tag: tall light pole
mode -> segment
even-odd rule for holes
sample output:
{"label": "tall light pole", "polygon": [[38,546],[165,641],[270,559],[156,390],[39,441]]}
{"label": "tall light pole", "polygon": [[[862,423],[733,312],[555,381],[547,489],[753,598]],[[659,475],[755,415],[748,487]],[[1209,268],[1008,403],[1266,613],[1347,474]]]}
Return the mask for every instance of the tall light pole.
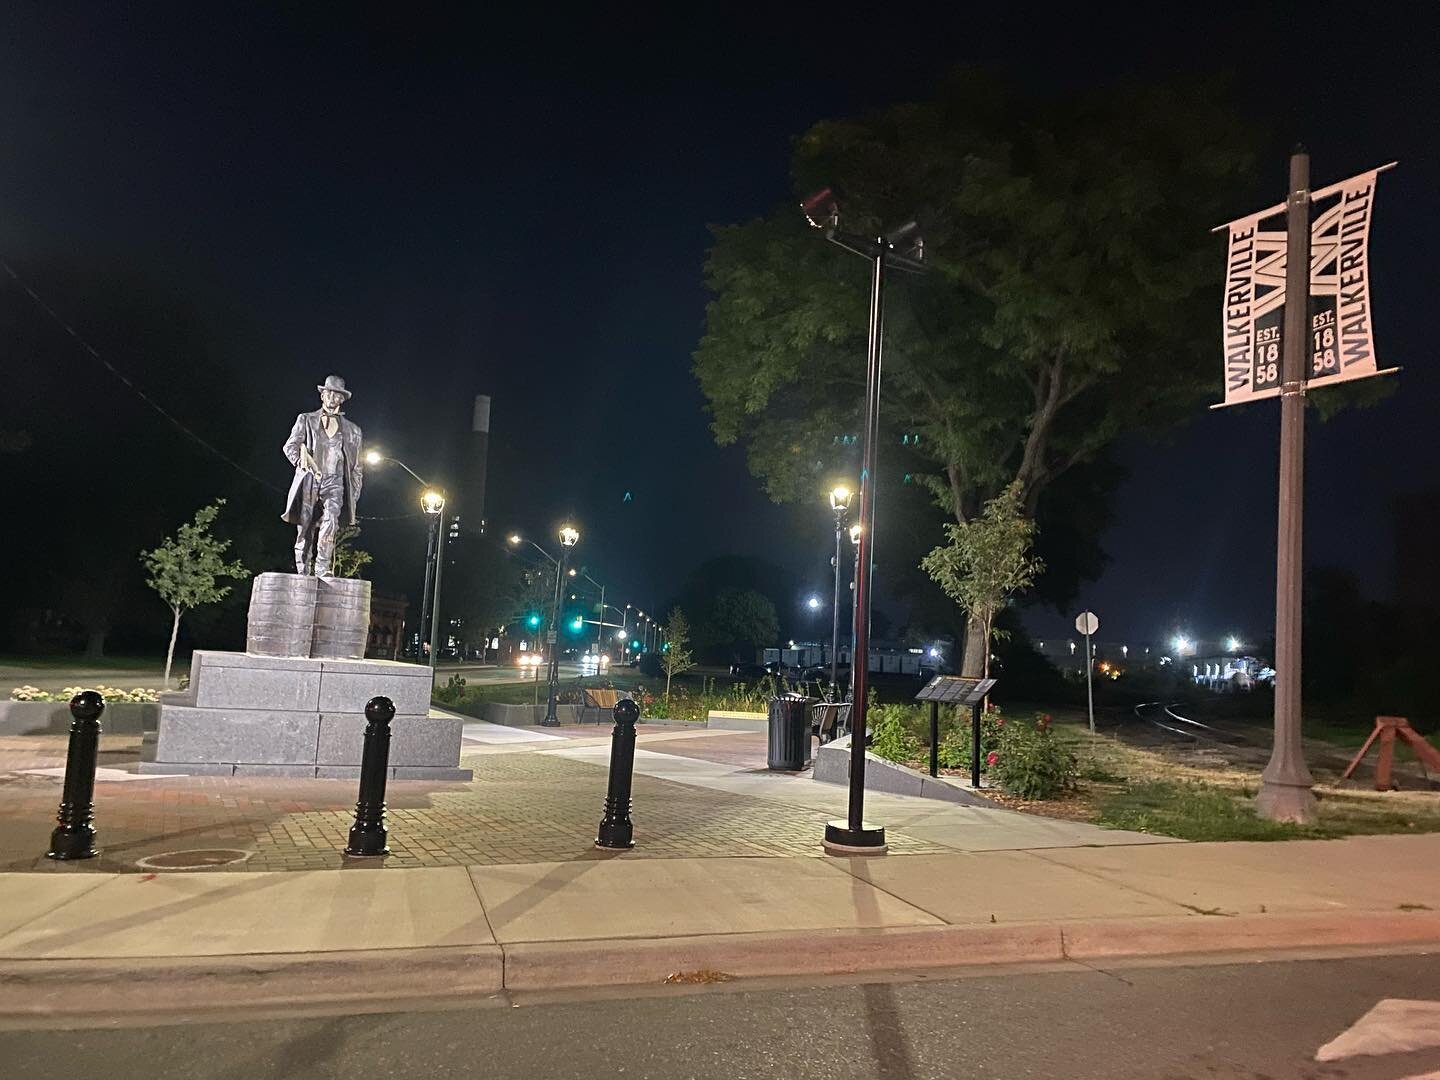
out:
{"label": "tall light pole", "polygon": [[[859,566],[859,542],[861,527],[858,523],[849,527],[849,537],[853,552],[852,578],[850,588],[852,601],[850,621],[852,650],[850,695],[850,700],[854,702],[854,682],[857,659],[855,651],[855,631],[857,611],[857,599],[856,582]],[[868,667],[868,653],[864,660]]]}
{"label": "tall light pole", "polygon": [[561,591],[565,573],[565,565],[571,549],[578,543],[580,533],[568,524],[560,528],[561,556],[556,562],[556,574],[550,623],[547,633],[547,643],[549,648],[547,715],[539,722],[545,726],[558,726],[557,705],[559,682],[558,616]]}
{"label": "tall light pole", "polygon": [[606,586],[598,582],[582,570],[578,571],[572,569],[570,574],[581,577],[600,590],[600,601],[599,617],[597,621],[597,634],[596,643],[597,655],[603,648],[604,621]]}
{"label": "tall light pole", "polygon": [[835,523],[834,586],[832,613],[832,634],[830,696],[834,698],[838,697],[838,645],[839,641],[842,547],[845,525],[852,494],[848,487],[840,485],[832,489],[829,496]]}
{"label": "tall light pole", "polygon": [[[429,489],[422,494],[421,504],[424,512],[431,516],[434,558],[433,581],[433,594],[427,589],[425,604],[430,608],[430,650],[429,665],[433,681],[439,647],[438,637],[440,618],[440,592],[443,567],[445,498],[441,492],[435,489]],[[422,616],[422,631],[425,622]]]}
{"label": "tall light pole", "polygon": [[401,460],[384,454],[375,448],[365,453],[366,463],[374,467],[388,462],[398,466],[422,486],[421,509],[431,521],[428,534],[424,585],[422,591],[422,608],[417,635],[418,659],[423,659],[425,635],[428,627],[431,646],[429,662],[433,677],[437,650],[436,637],[438,625],[444,541],[444,512],[445,500],[443,494]]}
{"label": "tall light pole", "polygon": [[[864,235],[841,232],[839,204],[829,188],[802,202],[802,209],[812,226],[823,229],[828,240],[868,260],[872,269],[866,373],[866,389],[860,484],[860,513],[859,562],[856,583],[856,655],[868,658],[872,596],[871,583],[874,559],[877,465],[879,430],[885,281],[888,268],[923,272],[923,242],[917,235],[918,224],[911,221],[887,235]],[[828,822],[823,845],[829,853],[840,855],[885,853],[886,845],[884,827],[863,821],[868,663],[854,664],[850,781],[847,819]],[[909,246],[903,255],[896,248],[903,242]]]}

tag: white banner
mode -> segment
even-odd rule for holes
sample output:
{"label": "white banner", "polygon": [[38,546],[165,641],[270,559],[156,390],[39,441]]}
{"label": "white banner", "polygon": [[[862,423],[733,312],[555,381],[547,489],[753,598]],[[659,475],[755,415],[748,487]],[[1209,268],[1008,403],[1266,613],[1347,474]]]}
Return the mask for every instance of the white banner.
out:
{"label": "white banner", "polygon": [[[1377,374],[1369,290],[1368,247],[1377,169],[1311,194],[1311,245],[1306,384],[1326,385]],[[1285,291],[1287,240],[1285,204],[1281,204],[1227,224],[1228,258],[1222,313],[1224,360],[1224,405],[1238,404],[1278,395],[1283,370]]]}

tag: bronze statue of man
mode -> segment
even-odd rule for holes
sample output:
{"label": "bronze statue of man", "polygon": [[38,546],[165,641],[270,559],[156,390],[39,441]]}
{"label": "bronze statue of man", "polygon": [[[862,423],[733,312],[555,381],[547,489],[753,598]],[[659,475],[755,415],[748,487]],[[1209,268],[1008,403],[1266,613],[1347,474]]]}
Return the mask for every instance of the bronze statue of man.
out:
{"label": "bronze statue of man", "polygon": [[295,469],[282,520],[298,526],[295,550],[296,573],[308,574],[313,559],[313,574],[329,578],[339,525],[357,523],[356,505],[362,486],[361,429],[341,413],[340,406],[351,397],[343,378],[331,374],[318,389],[322,408],[298,415],[282,451]]}

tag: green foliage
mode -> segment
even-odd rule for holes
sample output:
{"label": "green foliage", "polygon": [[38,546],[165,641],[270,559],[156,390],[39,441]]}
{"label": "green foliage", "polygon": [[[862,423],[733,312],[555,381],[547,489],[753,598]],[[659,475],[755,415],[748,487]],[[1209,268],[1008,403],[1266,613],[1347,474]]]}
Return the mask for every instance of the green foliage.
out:
{"label": "green foliage", "polygon": [[157,548],[140,554],[142,563],[149,574],[147,583],[172,608],[173,620],[164,678],[168,687],[179,623],[183,613],[198,606],[222,600],[231,590],[231,586],[219,583],[222,578],[242,579],[249,573],[238,559],[227,563],[223,557],[230,544],[211,535],[210,529],[226,500],[218,499],[197,512],[193,521],[181,526],[176,536],[165,538]]}
{"label": "green foliage", "polygon": [[890,761],[903,762],[912,760],[920,754],[921,744],[911,730],[914,722],[913,716],[921,707],[905,705],[871,705],[868,710],[867,722],[872,731],[871,752]]}
{"label": "green foliage", "polygon": [[981,628],[985,660],[982,670],[988,676],[995,617],[1011,596],[1029,587],[1044,565],[1028,554],[1035,531],[1034,521],[1023,512],[1021,486],[1017,479],[986,504],[978,517],[944,526],[948,543],[931,551],[920,564],[930,576]]}
{"label": "green foliage", "polygon": [[[928,275],[895,277],[887,294],[881,497],[902,471],[931,496],[949,521],[968,522],[984,503],[1017,482],[1024,515],[1076,526],[1077,535],[1057,536],[1070,572],[1093,572],[1108,490],[1104,472],[1084,482],[1083,515],[1048,515],[1044,503],[1058,483],[1098,460],[1121,433],[1162,431],[1190,414],[1214,390],[1214,300],[1223,265],[1209,229],[1243,204],[1254,142],[1220,88],[1206,84],[1114,85],[1083,96],[1031,90],[976,71],[962,71],[928,101],[817,124],[796,141],[792,169],[801,196],[828,185],[841,193],[845,229],[872,234],[916,218],[925,237]],[[693,364],[719,445],[742,444],[750,469],[776,501],[816,500],[834,475],[853,473],[863,396],[869,268],[808,229],[792,202],[767,218],[716,228],[704,271],[712,298]]]}
{"label": "green foliage", "polygon": [[998,743],[989,772],[1004,792],[1019,798],[1035,800],[1052,799],[1074,789],[1078,773],[1078,765],[1075,755],[1052,735],[1050,717],[1039,714],[1033,721],[1010,720],[1001,727]]}
{"label": "green foliage", "polygon": [[[816,125],[796,143],[793,169],[802,194],[828,184],[843,192],[846,228],[869,233],[918,217],[932,272],[896,283],[887,310],[886,422],[892,432],[920,435],[908,446],[957,520],[1017,478],[1028,496],[1126,430],[1167,423],[1197,402],[1211,374],[1212,337],[1194,331],[1213,322],[1212,289],[1222,269],[1208,229],[1234,210],[1251,158],[1251,140],[1215,87],[1117,85],[1087,96],[1042,96],[972,71],[957,74],[932,101]],[[868,268],[821,242],[790,206],[768,219],[718,229],[705,269],[713,298],[695,364],[719,443],[745,442],[752,469],[776,499],[811,498],[835,464],[837,434],[858,431]]]}
{"label": "green foliage", "polygon": [[1195,841],[1222,840],[1280,840],[1297,838],[1307,831],[1295,825],[1262,819],[1256,813],[1252,800],[1203,783],[1168,780],[1152,780],[1131,785],[1105,799],[1100,806],[1097,823],[1112,828],[1172,836]]}
{"label": "green foliage", "polygon": [[68,702],[76,695],[85,690],[93,690],[101,695],[107,704],[122,703],[156,703],[161,690],[146,688],[133,688],[128,690],[100,685],[89,687],[72,686],[56,691],[46,691],[29,685],[12,688],[10,700],[20,702]]}
{"label": "green foliage", "polygon": [[956,727],[942,733],[937,751],[937,764],[942,768],[961,769],[969,766],[971,739],[960,728]]}
{"label": "green foliage", "polygon": [[672,681],[675,676],[689,670],[695,666],[690,646],[690,632],[688,622],[680,608],[677,606],[672,608],[667,618],[665,626],[666,639],[669,646],[662,654],[661,667],[666,676],[666,700],[668,709]]}
{"label": "green foliage", "polygon": [[359,525],[346,525],[341,527],[337,533],[336,542],[331,565],[335,576],[345,578],[358,578],[362,576],[362,572],[373,560],[373,556],[370,552],[353,547],[353,542],[360,534]]}
{"label": "green foliage", "polygon": [[754,589],[725,588],[716,593],[713,602],[696,627],[697,646],[736,656],[753,657],[757,649],[773,643],[780,636],[776,608],[769,598]]}
{"label": "green foliage", "polygon": [[443,688],[434,689],[432,696],[433,700],[446,705],[454,705],[464,700],[466,689],[466,680],[457,674],[452,674]]}

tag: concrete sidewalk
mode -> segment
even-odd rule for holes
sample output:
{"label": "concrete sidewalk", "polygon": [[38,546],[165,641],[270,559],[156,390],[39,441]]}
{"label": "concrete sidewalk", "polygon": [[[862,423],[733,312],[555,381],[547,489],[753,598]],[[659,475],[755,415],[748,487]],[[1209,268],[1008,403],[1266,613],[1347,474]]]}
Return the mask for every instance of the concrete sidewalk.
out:
{"label": "concrete sidewalk", "polygon": [[169,875],[66,873],[0,875],[0,1016],[91,1015],[158,1010],[458,998],[495,992],[662,982],[676,972],[721,972],[734,977],[795,975],[1295,948],[1440,946],[1440,834],[1264,844],[1173,844],[885,856],[871,859],[733,858],[638,859],[624,855],[589,861],[408,869]]}

